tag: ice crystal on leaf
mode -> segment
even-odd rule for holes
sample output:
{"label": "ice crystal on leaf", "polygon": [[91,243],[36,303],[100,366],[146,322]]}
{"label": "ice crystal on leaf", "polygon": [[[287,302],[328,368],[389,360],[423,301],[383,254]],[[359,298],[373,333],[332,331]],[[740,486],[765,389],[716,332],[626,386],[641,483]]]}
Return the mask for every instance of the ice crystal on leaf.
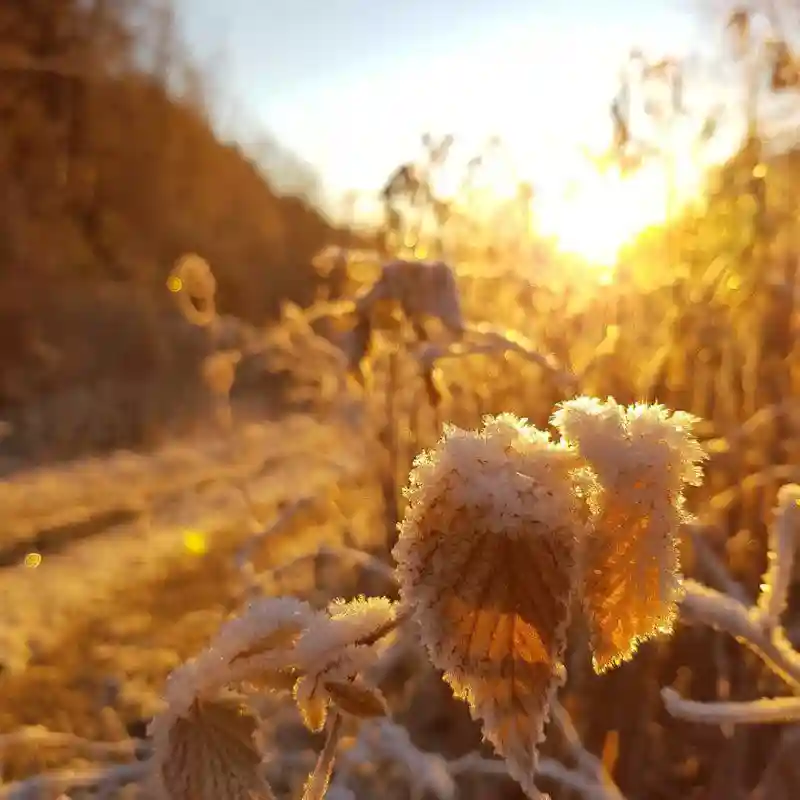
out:
{"label": "ice crystal on leaf", "polygon": [[[411,746],[395,732],[383,694],[370,681],[387,637],[400,625],[412,621],[431,660],[458,699],[463,699],[515,779],[530,798],[540,798],[535,781],[538,766],[546,774],[551,763],[537,757],[556,692],[565,679],[564,658],[572,600],[579,597],[589,625],[595,669],[600,673],[633,656],[640,642],[671,629],[683,591],[678,552],[679,526],[688,519],[683,490],[700,482],[704,452],[692,432],[695,417],[656,405],[623,406],[582,396],[559,405],[551,420],[561,440],[510,414],[486,417],[475,432],[447,425],[437,446],[417,456],[405,492],[408,503],[393,552],[401,602],[380,597],[337,600],[320,610],[292,598],[261,599],[224,624],[205,652],[172,673],[165,694],[167,708],[152,722],[154,776],[169,798],[272,797],[263,779],[252,711],[237,704],[251,701],[253,688],[291,692],[306,728],[326,732],[326,743],[304,790],[304,800],[320,800],[328,788],[345,714],[369,721],[361,730],[383,731],[389,749],[409,755]],[[794,668],[779,645],[785,636],[778,619],[785,608],[797,533],[800,488],[786,486],[781,493],[764,592],[752,613],[732,599],[726,606],[709,591],[689,590],[682,604],[687,618],[703,611],[704,620],[728,618],[722,628],[765,643],[761,647]],[[417,781],[445,797],[456,788],[447,762],[426,756],[427,778],[421,762],[414,762]]]}
{"label": "ice crystal on leaf", "polygon": [[222,626],[208,648],[192,660],[178,667],[168,678],[165,691],[168,713],[174,717],[184,716],[198,699],[209,698],[237,677],[240,663],[250,661],[265,653],[274,653],[290,649],[316,613],[309,604],[293,598],[268,598],[251,603],[242,615],[227,622]]}
{"label": "ice crystal on leaf", "polygon": [[696,418],[683,412],[671,412],[662,406],[639,404],[625,408],[610,398],[606,403],[593,398],[582,397],[562,404],[552,418],[567,444],[574,447],[593,473],[594,485],[589,485],[587,497],[592,513],[592,529],[584,549],[583,604],[590,625],[595,671],[602,672],[632,657],[641,642],[672,629],[682,589],[677,536],[680,524],[688,519],[684,506],[683,487],[700,483],[702,476],[700,464],[706,455],[691,432]]}
{"label": "ice crystal on leaf", "polygon": [[176,669],[168,679],[165,693],[166,709],[152,721],[150,729],[155,745],[153,762],[155,779],[172,800],[205,796],[196,781],[204,781],[202,789],[210,797],[271,797],[268,787],[260,779],[257,767],[261,760],[251,736],[255,723],[247,709],[233,703],[225,693],[231,684],[245,684],[261,688],[292,691],[305,725],[314,732],[323,729],[331,703],[344,713],[364,718],[386,715],[388,709],[381,693],[363,678],[362,672],[375,661],[375,643],[395,624],[395,605],[388,598],[360,598],[347,602],[339,599],[321,612],[294,598],[267,598],[252,603],[242,615],[225,623],[207,649],[193,660]]}
{"label": "ice crystal on leaf", "polygon": [[485,736],[505,759],[511,774],[531,798],[540,796],[534,784],[538,746],[542,739],[551,697],[564,677],[563,659],[571,599],[575,585],[578,543],[582,528],[577,499],[568,476],[577,465],[575,454],[526,422],[507,414],[485,419],[483,428],[475,433],[448,426],[436,448],[417,457],[406,492],[409,504],[394,551],[402,601],[417,622],[432,663],[441,670],[456,696],[467,701],[473,717],[481,719]]}
{"label": "ice crystal on leaf", "polygon": [[151,730],[156,756],[153,777],[160,792],[173,800],[236,800],[247,797],[257,800],[274,800],[274,795],[260,772],[261,757],[253,739],[257,724],[256,719],[244,708],[230,698],[212,700],[196,700],[180,718],[168,720],[162,717]]}
{"label": "ice crystal on leaf", "polygon": [[329,704],[333,702],[341,711],[364,718],[378,716],[386,712],[385,700],[378,689],[368,684],[361,676],[375,661],[374,640],[395,623],[395,604],[383,597],[359,598],[350,601],[336,600],[320,613],[299,639],[294,652],[296,663],[303,672],[294,689],[294,697],[306,725],[311,731],[320,731],[325,724]]}

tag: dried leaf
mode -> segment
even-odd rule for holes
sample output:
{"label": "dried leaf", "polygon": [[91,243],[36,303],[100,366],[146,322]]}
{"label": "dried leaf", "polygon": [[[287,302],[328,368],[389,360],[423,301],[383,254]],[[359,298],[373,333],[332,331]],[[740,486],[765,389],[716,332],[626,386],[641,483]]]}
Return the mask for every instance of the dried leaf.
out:
{"label": "dried leaf", "polygon": [[549,442],[547,435],[506,415],[496,419],[487,418],[484,432],[468,433],[450,428],[436,450],[417,460],[409,493],[409,507],[395,551],[403,599],[418,620],[432,663],[441,670],[456,696],[468,702],[473,717],[482,719],[484,734],[506,760],[510,773],[530,797],[540,797],[534,782],[538,746],[542,739],[552,694],[564,678],[563,659],[576,564],[577,528],[575,500],[567,474],[572,462],[568,454]]}
{"label": "dried leaf", "polygon": [[293,652],[298,667],[309,673],[321,673],[334,664],[346,669],[354,664],[354,659],[359,661],[358,667],[343,677],[348,677],[366,666],[364,659],[368,659],[371,652],[370,645],[389,633],[396,625],[396,604],[384,597],[369,597],[360,596],[348,601],[334,600],[302,634]]}
{"label": "dried leaf", "polygon": [[274,795],[260,772],[261,759],[253,740],[257,724],[256,719],[237,703],[226,700],[197,701],[186,716],[174,718],[163,733],[167,743],[156,751],[159,777],[166,794],[173,800],[226,800],[239,800],[244,796],[256,800],[274,800]]}
{"label": "dried leaf", "polygon": [[672,629],[682,591],[678,544],[679,526],[690,518],[684,509],[683,489],[686,484],[697,484],[703,475],[699,464],[706,456],[691,431],[696,419],[682,412],[668,412],[663,406],[639,404],[625,408],[611,399],[604,403],[593,398],[581,397],[562,404],[552,420],[567,442],[575,447],[594,473],[596,485],[588,490],[593,514],[593,530],[587,540],[584,556],[583,603],[590,627],[595,669],[599,674],[632,657],[641,642]]}
{"label": "dried leaf", "polygon": [[363,719],[387,716],[388,711],[387,703],[381,692],[375,687],[370,686],[361,680],[356,679],[351,681],[325,681],[325,688],[332,702],[343,712]]}
{"label": "dried leaf", "polygon": [[677,604],[681,596],[682,587],[676,531],[657,531],[652,529],[653,519],[643,508],[619,502],[617,498],[609,496],[607,507],[596,523],[596,530],[589,538],[586,550],[586,572],[583,587],[585,608],[590,624],[595,672],[602,673],[633,657],[640,644],[661,633],[670,633],[678,613]]}
{"label": "dried leaf", "polygon": [[297,681],[294,690],[294,698],[303,720],[304,725],[312,732],[320,732],[324,727],[327,717],[329,699],[324,688],[320,683],[317,676],[304,676]]}

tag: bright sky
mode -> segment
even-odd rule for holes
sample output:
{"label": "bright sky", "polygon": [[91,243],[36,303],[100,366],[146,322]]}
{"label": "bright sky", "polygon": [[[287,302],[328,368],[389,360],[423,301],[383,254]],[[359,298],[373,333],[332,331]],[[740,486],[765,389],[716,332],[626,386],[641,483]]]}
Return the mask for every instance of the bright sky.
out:
{"label": "bright sky", "polygon": [[[650,174],[647,186],[637,191],[599,184],[587,170],[580,146],[601,150],[609,140],[608,106],[620,67],[633,46],[650,54],[679,56],[697,50],[698,36],[689,0],[422,0],[182,0],[182,15],[190,42],[201,53],[225,52],[223,80],[251,117],[318,170],[331,211],[347,190],[374,195],[397,165],[420,154],[421,133],[455,133],[463,152],[471,155],[494,133],[503,139],[519,178],[533,182],[539,196],[540,224],[567,239],[567,214],[589,221],[599,202],[614,205],[627,228],[646,225],[664,213],[665,195],[662,178]],[[608,211],[595,215],[598,236],[611,225]]]}

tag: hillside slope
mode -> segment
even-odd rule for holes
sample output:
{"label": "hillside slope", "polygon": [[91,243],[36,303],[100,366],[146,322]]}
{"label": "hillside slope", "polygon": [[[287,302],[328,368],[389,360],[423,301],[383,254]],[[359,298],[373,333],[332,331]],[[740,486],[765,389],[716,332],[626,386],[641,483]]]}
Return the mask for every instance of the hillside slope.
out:
{"label": "hillside slope", "polygon": [[[92,404],[94,395],[128,395],[125,385],[156,387],[167,377],[186,387],[204,349],[173,311],[163,283],[175,259],[188,251],[198,252],[214,266],[220,309],[258,324],[270,320],[285,297],[303,303],[312,298],[317,280],[311,257],[325,242],[343,242],[343,237],[306,198],[280,195],[256,162],[240,145],[219,139],[204,97],[203,80],[184,50],[164,0],[89,0],[11,0],[0,4],[0,420],[18,417],[19,408],[43,403],[50,397],[82,395],[75,403]],[[302,164],[286,164],[288,169],[303,170]]]}

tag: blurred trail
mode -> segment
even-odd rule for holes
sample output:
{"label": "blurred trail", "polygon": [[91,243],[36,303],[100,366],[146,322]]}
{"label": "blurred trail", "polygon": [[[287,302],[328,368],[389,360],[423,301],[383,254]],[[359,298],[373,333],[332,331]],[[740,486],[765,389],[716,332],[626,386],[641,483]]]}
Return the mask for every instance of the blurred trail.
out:
{"label": "blurred trail", "polygon": [[[182,576],[176,611],[200,608],[191,599],[195,580],[209,580],[208,571],[226,570],[218,560],[253,532],[250,514],[240,488],[245,485],[255,506],[267,515],[282,502],[332,483],[341,475],[359,468],[358,455],[341,434],[306,417],[289,417],[281,421],[249,426],[227,441],[210,442],[196,448],[174,447],[149,457],[121,454],[69,468],[36,471],[0,485],[0,512],[6,544],[0,555],[0,654],[0,662],[7,677],[0,679],[0,698],[9,696],[9,688],[1,683],[23,673],[58,650],[60,660],[71,644],[81,642],[78,658],[85,658],[84,637],[75,632],[81,626],[118,622],[136,613],[144,598],[156,598]],[[47,539],[53,520],[69,518],[59,537]],[[122,519],[107,527],[99,523],[110,514],[124,514]],[[152,612],[158,617],[170,611],[156,601]],[[18,563],[23,552],[30,554],[22,564]],[[218,580],[212,588],[225,593]],[[79,496],[84,504],[75,509]]]}
{"label": "blurred trail", "polygon": [[[214,549],[200,556],[175,551],[169,561],[149,570],[148,575],[131,575],[129,582],[105,593],[102,605],[79,609],[82,613],[73,620],[63,620],[59,630],[21,672],[0,674],[0,733],[12,732],[23,725],[41,725],[52,730],[70,732],[95,740],[116,741],[130,735],[144,736],[144,721],[155,712],[165,676],[175,666],[201,649],[218,625],[220,617],[235,605],[238,586],[233,560],[236,538],[222,536]],[[4,766],[7,779],[21,778],[64,763],[58,753],[40,755],[33,764],[29,757],[7,752]]]}
{"label": "blurred trail", "polygon": [[151,511],[153,506],[215,482],[246,479],[281,461],[286,454],[307,445],[313,432],[323,435],[324,428],[296,414],[281,420],[244,426],[232,436],[221,436],[193,442],[170,444],[151,454],[120,451],[104,458],[88,458],[66,464],[23,471],[0,482],[0,512],[3,516],[3,526],[0,532],[0,566],[13,564],[12,551],[36,550],[38,544],[51,548],[103,525],[103,517],[135,517]]}

